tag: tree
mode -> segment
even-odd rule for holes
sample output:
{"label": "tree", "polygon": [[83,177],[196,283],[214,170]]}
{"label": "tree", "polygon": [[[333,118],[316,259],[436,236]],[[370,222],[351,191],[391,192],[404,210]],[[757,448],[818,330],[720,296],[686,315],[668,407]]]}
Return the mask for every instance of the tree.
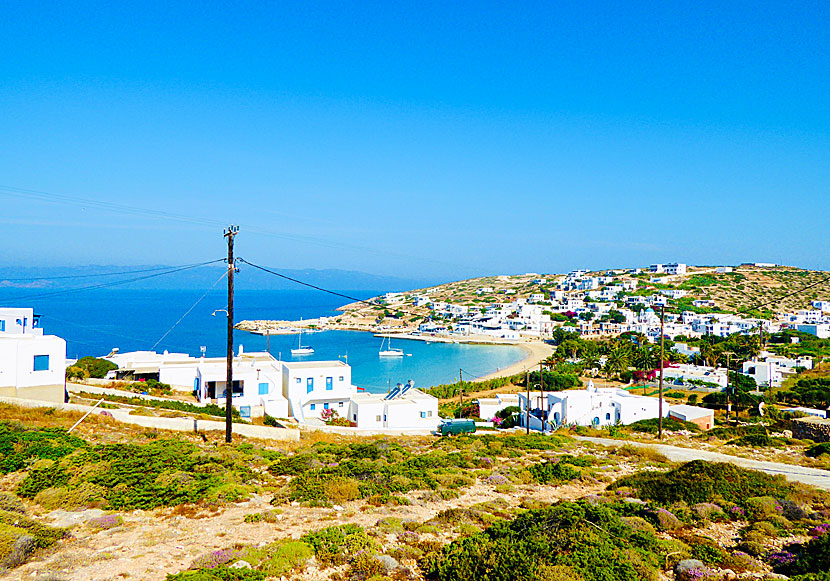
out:
{"label": "tree", "polygon": [[105,378],[109,371],[117,369],[117,365],[107,360],[90,356],[86,356],[78,360],[73,367],[82,368],[88,377],[97,378]]}

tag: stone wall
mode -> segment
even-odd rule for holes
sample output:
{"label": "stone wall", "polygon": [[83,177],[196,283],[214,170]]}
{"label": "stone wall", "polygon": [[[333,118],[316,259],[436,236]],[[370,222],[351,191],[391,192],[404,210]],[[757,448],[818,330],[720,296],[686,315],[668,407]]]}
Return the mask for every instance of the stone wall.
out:
{"label": "stone wall", "polygon": [[830,442],[830,419],[824,419],[816,417],[810,417],[808,418],[800,418],[793,420],[793,437],[799,439],[808,439],[817,442]]}

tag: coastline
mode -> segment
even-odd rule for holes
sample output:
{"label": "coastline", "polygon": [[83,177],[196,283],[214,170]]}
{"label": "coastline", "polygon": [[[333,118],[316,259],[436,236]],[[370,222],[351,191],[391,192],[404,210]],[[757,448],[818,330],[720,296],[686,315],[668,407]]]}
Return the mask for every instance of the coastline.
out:
{"label": "coastline", "polygon": [[501,377],[506,377],[534,370],[538,364],[556,351],[552,346],[542,342],[528,342],[526,343],[515,343],[527,352],[527,356],[521,361],[478,378],[472,381],[478,382]]}

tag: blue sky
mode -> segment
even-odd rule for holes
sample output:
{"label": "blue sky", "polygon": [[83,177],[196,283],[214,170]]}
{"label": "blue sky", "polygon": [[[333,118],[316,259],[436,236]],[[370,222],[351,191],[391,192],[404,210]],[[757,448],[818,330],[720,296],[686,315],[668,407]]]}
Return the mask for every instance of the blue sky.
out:
{"label": "blue sky", "polygon": [[830,5],[826,2],[759,3],[719,2],[547,2],[505,3],[356,3],[350,2],[176,3],[4,2],[0,30],[0,219],[4,232],[0,264],[26,265],[189,263],[223,256],[222,224],[239,223],[238,254],[262,265],[290,268],[342,268],[403,276],[453,278],[504,272],[548,272],[672,261],[709,264],[757,260],[828,269],[827,218],[830,208]]}

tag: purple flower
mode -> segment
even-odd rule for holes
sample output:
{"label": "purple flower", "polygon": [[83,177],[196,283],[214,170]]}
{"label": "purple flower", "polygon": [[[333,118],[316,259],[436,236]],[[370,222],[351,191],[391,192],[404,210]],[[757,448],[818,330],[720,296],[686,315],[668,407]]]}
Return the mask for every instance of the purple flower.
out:
{"label": "purple flower", "polygon": [[767,562],[774,568],[778,568],[788,566],[795,562],[797,556],[792,553],[785,551],[769,553],[766,557]]}
{"label": "purple flower", "polygon": [[485,483],[493,485],[500,485],[508,483],[508,479],[504,475],[500,474],[492,474],[484,479]]}
{"label": "purple flower", "polygon": [[823,523],[809,530],[808,534],[813,537],[818,537],[830,532],[830,523]]}
{"label": "purple flower", "polygon": [[241,558],[241,551],[237,549],[221,549],[207,554],[195,559],[191,565],[190,569],[213,569],[230,562]]}

